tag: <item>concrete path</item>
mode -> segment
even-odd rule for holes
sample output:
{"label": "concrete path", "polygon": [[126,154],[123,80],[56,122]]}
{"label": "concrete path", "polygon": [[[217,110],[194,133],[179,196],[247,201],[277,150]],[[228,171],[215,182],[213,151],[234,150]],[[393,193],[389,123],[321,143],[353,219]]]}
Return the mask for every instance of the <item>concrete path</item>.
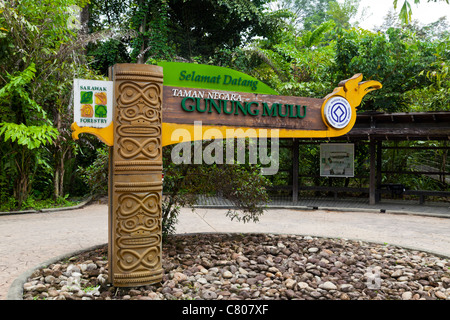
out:
{"label": "concrete path", "polygon": [[4,300],[13,281],[23,273],[37,265],[60,255],[108,242],[108,216],[107,205],[93,204],[80,209],[47,213],[42,213],[7,215],[0,216],[0,299]]}
{"label": "concrete path", "polygon": [[[182,209],[177,227],[177,233],[214,232],[256,232],[295,234],[329,237],[338,237],[383,243],[388,243],[450,256],[450,219],[437,216],[427,216],[381,213],[361,211],[342,211],[278,209],[269,209],[260,219],[258,223],[242,223],[231,221],[225,214],[227,210],[222,208],[197,208],[194,213],[191,209]],[[26,271],[44,262],[68,253],[107,243],[108,239],[108,228],[107,205],[93,204],[81,209],[48,213],[9,215],[0,215],[0,299],[4,300],[13,281]]]}

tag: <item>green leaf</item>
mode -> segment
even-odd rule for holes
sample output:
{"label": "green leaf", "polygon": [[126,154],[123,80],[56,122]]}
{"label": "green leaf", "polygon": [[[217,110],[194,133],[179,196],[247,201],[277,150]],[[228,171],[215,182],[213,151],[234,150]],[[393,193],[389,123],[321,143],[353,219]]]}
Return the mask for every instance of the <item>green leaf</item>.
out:
{"label": "green leaf", "polygon": [[19,145],[24,146],[31,150],[39,147],[48,143],[52,143],[53,139],[57,137],[58,133],[57,129],[53,127],[48,125],[36,126],[27,126],[24,124],[6,123],[2,122],[4,123],[0,123],[0,136],[3,136],[5,141],[11,140],[11,142],[15,142]]}
{"label": "green leaf", "polygon": [[400,20],[404,23],[406,24],[410,22],[411,21],[412,11],[411,6],[409,2],[405,0],[405,1],[400,11],[399,16]]}

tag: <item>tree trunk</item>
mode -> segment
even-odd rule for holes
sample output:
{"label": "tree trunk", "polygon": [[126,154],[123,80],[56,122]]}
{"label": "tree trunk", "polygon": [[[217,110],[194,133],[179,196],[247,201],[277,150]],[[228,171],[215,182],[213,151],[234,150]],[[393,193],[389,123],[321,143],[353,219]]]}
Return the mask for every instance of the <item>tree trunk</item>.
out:
{"label": "tree trunk", "polygon": [[29,191],[29,178],[28,169],[30,164],[26,162],[31,159],[24,159],[25,155],[24,149],[21,155],[23,159],[20,159],[21,163],[20,165],[16,160],[16,163],[18,171],[18,175],[14,182],[14,196],[17,200],[18,205],[18,209],[21,210],[23,202],[27,199]]}
{"label": "tree trunk", "polygon": [[60,179],[60,172],[59,174],[60,169],[58,165],[57,165],[55,169],[54,176],[54,193],[53,197],[55,201],[60,195],[59,191]]}
{"label": "tree trunk", "polygon": [[146,30],[146,26],[147,14],[145,14],[144,18],[139,28],[139,31],[142,37],[142,44],[140,50],[140,52],[137,58],[137,63],[140,64],[144,64],[145,62],[145,48],[146,50],[145,41],[146,43],[144,33]]}
{"label": "tree trunk", "polygon": [[78,32],[78,34],[83,36],[88,34],[89,32],[89,21],[90,17],[89,10],[89,4],[86,4],[81,10],[79,18],[81,27]]}
{"label": "tree trunk", "polygon": [[[55,202],[60,195],[61,197],[61,190],[60,186],[63,182],[63,177],[61,173],[64,169],[64,164],[63,160],[64,156],[62,151],[61,142],[61,138],[59,135],[55,141],[54,160],[55,165],[54,178],[54,184],[53,199]],[[56,107],[54,115],[54,124],[59,132],[61,132],[62,121],[60,112]]]}

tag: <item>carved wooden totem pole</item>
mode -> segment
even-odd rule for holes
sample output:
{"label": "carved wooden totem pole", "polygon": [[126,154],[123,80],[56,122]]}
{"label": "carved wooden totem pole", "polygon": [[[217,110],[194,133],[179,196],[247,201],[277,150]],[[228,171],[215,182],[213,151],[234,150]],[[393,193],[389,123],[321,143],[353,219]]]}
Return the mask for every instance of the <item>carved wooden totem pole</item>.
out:
{"label": "carved wooden totem pole", "polygon": [[161,256],[162,228],[161,224],[162,168],[162,153],[161,138],[163,77],[162,68],[157,66],[129,64],[117,64],[109,71],[114,81],[114,145],[110,151],[109,226],[109,281],[115,286],[139,286],[160,282],[163,275]]}

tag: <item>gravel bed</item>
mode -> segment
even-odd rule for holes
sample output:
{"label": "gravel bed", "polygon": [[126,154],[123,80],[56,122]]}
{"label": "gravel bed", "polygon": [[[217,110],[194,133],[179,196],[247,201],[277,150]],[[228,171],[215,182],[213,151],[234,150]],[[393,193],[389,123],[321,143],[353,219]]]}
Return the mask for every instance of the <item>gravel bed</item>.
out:
{"label": "gravel bed", "polygon": [[129,288],[117,288],[108,284],[107,246],[90,251],[35,271],[23,286],[23,299],[71,300],[293,300],[450,300],[450,260],[429,253],[397,247],[387,244],[378,244],[342,239],[332,239],[292,235],[254,234],[198,234],[172,236],[163,246],[163,266],[165,274],[161,284]]}

